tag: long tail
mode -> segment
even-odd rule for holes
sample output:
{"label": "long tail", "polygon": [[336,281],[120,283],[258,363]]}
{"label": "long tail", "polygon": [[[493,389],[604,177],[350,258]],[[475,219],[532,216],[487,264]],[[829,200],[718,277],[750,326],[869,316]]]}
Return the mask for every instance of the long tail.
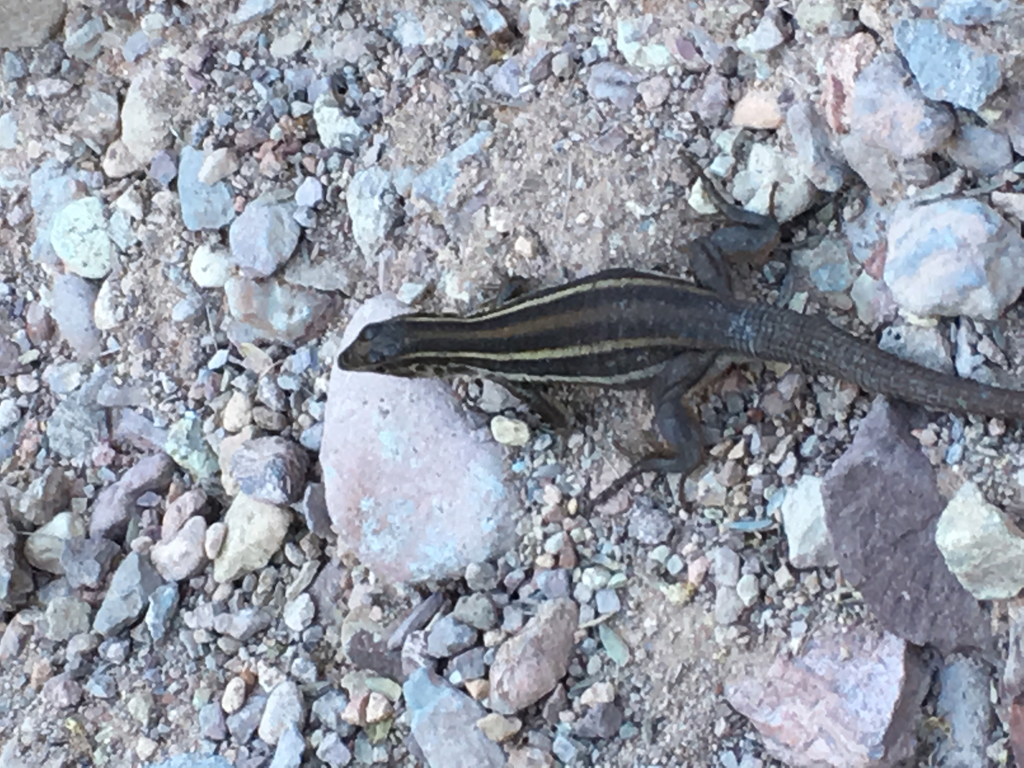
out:
{"label": "long tail", "polygon": [[993,417],[1024,418],[1024,392],[995,387],[929,369],[897,357],[834,326],[824,318],[800,314],[775,307],[760,305],[751,309],[748,322],[758,331],[750,334],[752,355],[762,359],[793,363],[855,383],[868,392],[889,396],[937,410],[971,413]]}

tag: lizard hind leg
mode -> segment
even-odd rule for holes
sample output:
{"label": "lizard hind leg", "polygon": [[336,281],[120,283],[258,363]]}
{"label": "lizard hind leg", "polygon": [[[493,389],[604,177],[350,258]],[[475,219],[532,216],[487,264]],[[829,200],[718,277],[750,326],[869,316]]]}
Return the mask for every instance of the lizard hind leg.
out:
{"label": "lizard hind leg", "polygon": [[701,384],[715,367],[719,355],[714,352],[693,352],[680,355],[668,364],[663,372],[652,382],[650,387],[655,406],[655,422],[670,452],[644,457],[598,494],[587,506],[591,508],[599,507],[612,498],[630,482],[644,472],[673,473],[688,475],[701,463],[704,449],[700,423],[684,401],[686,395]]}

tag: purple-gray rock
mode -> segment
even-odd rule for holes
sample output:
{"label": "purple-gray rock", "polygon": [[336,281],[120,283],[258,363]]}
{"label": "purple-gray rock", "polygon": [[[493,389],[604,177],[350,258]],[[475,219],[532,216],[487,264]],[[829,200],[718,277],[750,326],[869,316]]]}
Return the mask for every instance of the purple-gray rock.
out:
{"label": "purple-gray rock", "polygon": [[64,542],[60,557],[60,565],[63,570],[64,576],[71,588],[76,589],[82,587],[95,589],[100,586],[108,573],[113,559],[121,550],[116,543],[108,539],[74,538]]}
{"label": "purple-gray rock", "polygon": [[594,99],[611,101],[619,109],[626,110],[630,108],[636,100],[638,94],[637,85],[645,78],[611,62],[600,62],[591,68],[586,88],[589,94]]}
{"label": "purple-gray rock", "polygon": [[308,529],[321,538],[326,538],[333,535],[330,517],[326,503],[324,492],[324,485],[320,483],[307,483],[300,509]]}
{"label": "purple-gray rock", "polygon": [[623,711],[619,706],[613,703],[598,703],[588,708],[584,714],[574,725],[573,732],[577,737],[591,739],[605,739],[610,738],[617,734],[623,722]]}
{"label": "purple-gray rock", "polygon": [[259,726],[264,708],[267,702],[267,696],[260,694],[255,694],[249,696],[244,706],[239,710],[226,718],[226,724],[229,732],[235,742],[242,744],[249,743]]}
{"label": "purple-gray rock", "polygon": [[215,741],[223,741],[227,736],[227,730],[224,712],[218,702],[209,702],[200,709],[198,716],[199,730],[203,737]]}
{"label": "purple-gray rock", "polygon": [[147,558],[132,551],[119,565],[113,576],[108,590],[94,619],[93,630],[107,637],[114,635],[136,622],[147,607],[149,598],[163,582]]}
{"label": "purple-gray rock", "polygon": [[476,643],[478,636],[477,630],[457,620],[452,614],[448,614],[435,622],[428,635],[427,644],[427,653],[436,658],[447,658],[468,649]]}
{"label": "purple-gray rock", "polygon": [[274,687],[269,696],[261,718],[258,730],[260,738],[269,745],[276,745],[284,733],[291,727],[301,728],[305,723],[306,716],[303,696],[297,684],[290,680],[285,680]]}
{"label": "purple-gray rock", "polygon": [[939,493],[934,470],[910,432],[905,410],[877,397],[869,414],[862,420],[853,443],[827,473],[822,489],[828,527],[844,577],[861,592],[868,607],[888,631],[917,645],[933,644],[945,654],[959,647],[985,647],[989,639],[988,622],[976,601],[949,570],[935,542],[936,525],[946,503]]}
{"label": "purple-gray rock", "polygon": [[172,619],[177,611],[179,602],[179,589],[177,583],[168,583],[160,586],[149,596],[149,605],[144,621],[154,641],[159,641],[166,635]]}
{"label": "purple-gray rock", "polygon": [[92,508],[92,515],[90,523],[90,538],[115,537],[123,533],[123,529],[135,508],[136,503],[143,494],[150,491],[162,492],[166,490],[173,476],[176,465],[172,458],[163,452],[142,459],[124,473],[119,480],[101,491]]}
{"label": "purple-gray rock", "polygon": [[270,768],[300,768],[306,748],[305,739],[297,726],[293,724],[287,727],[279,738]]}
{"label": "purple-gray rock", "polygon": [[61,333],[74,350],[77,358],[84,362],[90,362],[98,358],[103,350],[102,337],[93,320],[93,308],[99,291],[91,282],[75,274],[55,274],[53,281],[53,305],[50,314],[56,322]]}

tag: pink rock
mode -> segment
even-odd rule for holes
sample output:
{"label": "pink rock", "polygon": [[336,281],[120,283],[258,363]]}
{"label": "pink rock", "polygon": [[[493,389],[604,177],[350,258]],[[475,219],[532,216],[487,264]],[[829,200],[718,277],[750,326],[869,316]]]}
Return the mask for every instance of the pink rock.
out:
{"label": "pink rock", "polygon": [[173,538],[187,520],[201,513],[206,506],[207,496],[206,492],[200,488],[194,488],[184,493],[168,505],[162,520],[161,541],[168,541]]}
{"label": "pink rock", "polygon": [[204,544],[207,528],[206,522],[202,517],[196,516],[189,519],[171,540],[157,542],[150,551],[150,559],[159,574],[167,581],[182,581],[199,573],[207,561],[204,549]]}
{"label": "pink rock", "polygon": [[773,756],[794,768],[827,766],[846,767],[892,764],[912,754],[915,744],[914,718],[929,684],[924,665],[913,647],[891,634],[874,634],[864,628],[811,641],[802,655],[795,658],[777,657],[768,669],[759,666],[727,682],[724,695],[732,706],[749,719],[762,735],[766,747]]}
{"label": "pink rock", "polygon": [[[417,581],[459,576],[470,563],[485,561],[510,547],[514,539],[513,505],[504,485],[504,449],[490,439],[487,429],[475,429],[445,382],[427,379],[411,380],[366,373],[350,373],[335,369],[332,373],[320,456],[328,508],[341,550],[350,552],[388,581]],[[350,323],[342,342],[346,346],[365,323],[393,315],[406,306],[383,296],[364,305]]]}
{"label": "pink rock", "polygon": [[492,709],[503,714],[511,714],[529,706],[551,691],[566,674],[578,626],[579,608],[571,598],[559,598],[542,603],[534,616],[519,634],[509,639],[499,647],[489,675]]}

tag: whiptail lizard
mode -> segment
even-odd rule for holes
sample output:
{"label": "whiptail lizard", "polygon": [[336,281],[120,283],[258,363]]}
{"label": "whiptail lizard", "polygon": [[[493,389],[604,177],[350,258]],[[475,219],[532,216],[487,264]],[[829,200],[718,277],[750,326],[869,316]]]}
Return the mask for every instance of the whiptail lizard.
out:
{"label": "whiptail lizard", "polygon": [[699,425],[683,401],[687,392],[700,383],[721,354],[789,363],[855,383],[862,389],[942,411],[966,412],[995,417],[1024,418],[1024,391],[1003,389],[941,373],[898,358],[834,326],[827,319],[732,297],[724,258],[747,258],[768,252],[778,243],[779,229],[774,219],[729,204],[704,176],[709,196],[734,224],[689,244],[691,267],[704,288],[670,276],[627,269],[612,269],[519,298],[499,307],[465,317],[411,314],[368,325],[338,358],[341,369],[411,377],[446,377],[461,373],[513,383],[566,382],[627,388],[649,387],[654,401],[656,423],[673,454],[643,459],[598,497],[604,501],[638,473],[647,471],[691,473],[703,457]]}

